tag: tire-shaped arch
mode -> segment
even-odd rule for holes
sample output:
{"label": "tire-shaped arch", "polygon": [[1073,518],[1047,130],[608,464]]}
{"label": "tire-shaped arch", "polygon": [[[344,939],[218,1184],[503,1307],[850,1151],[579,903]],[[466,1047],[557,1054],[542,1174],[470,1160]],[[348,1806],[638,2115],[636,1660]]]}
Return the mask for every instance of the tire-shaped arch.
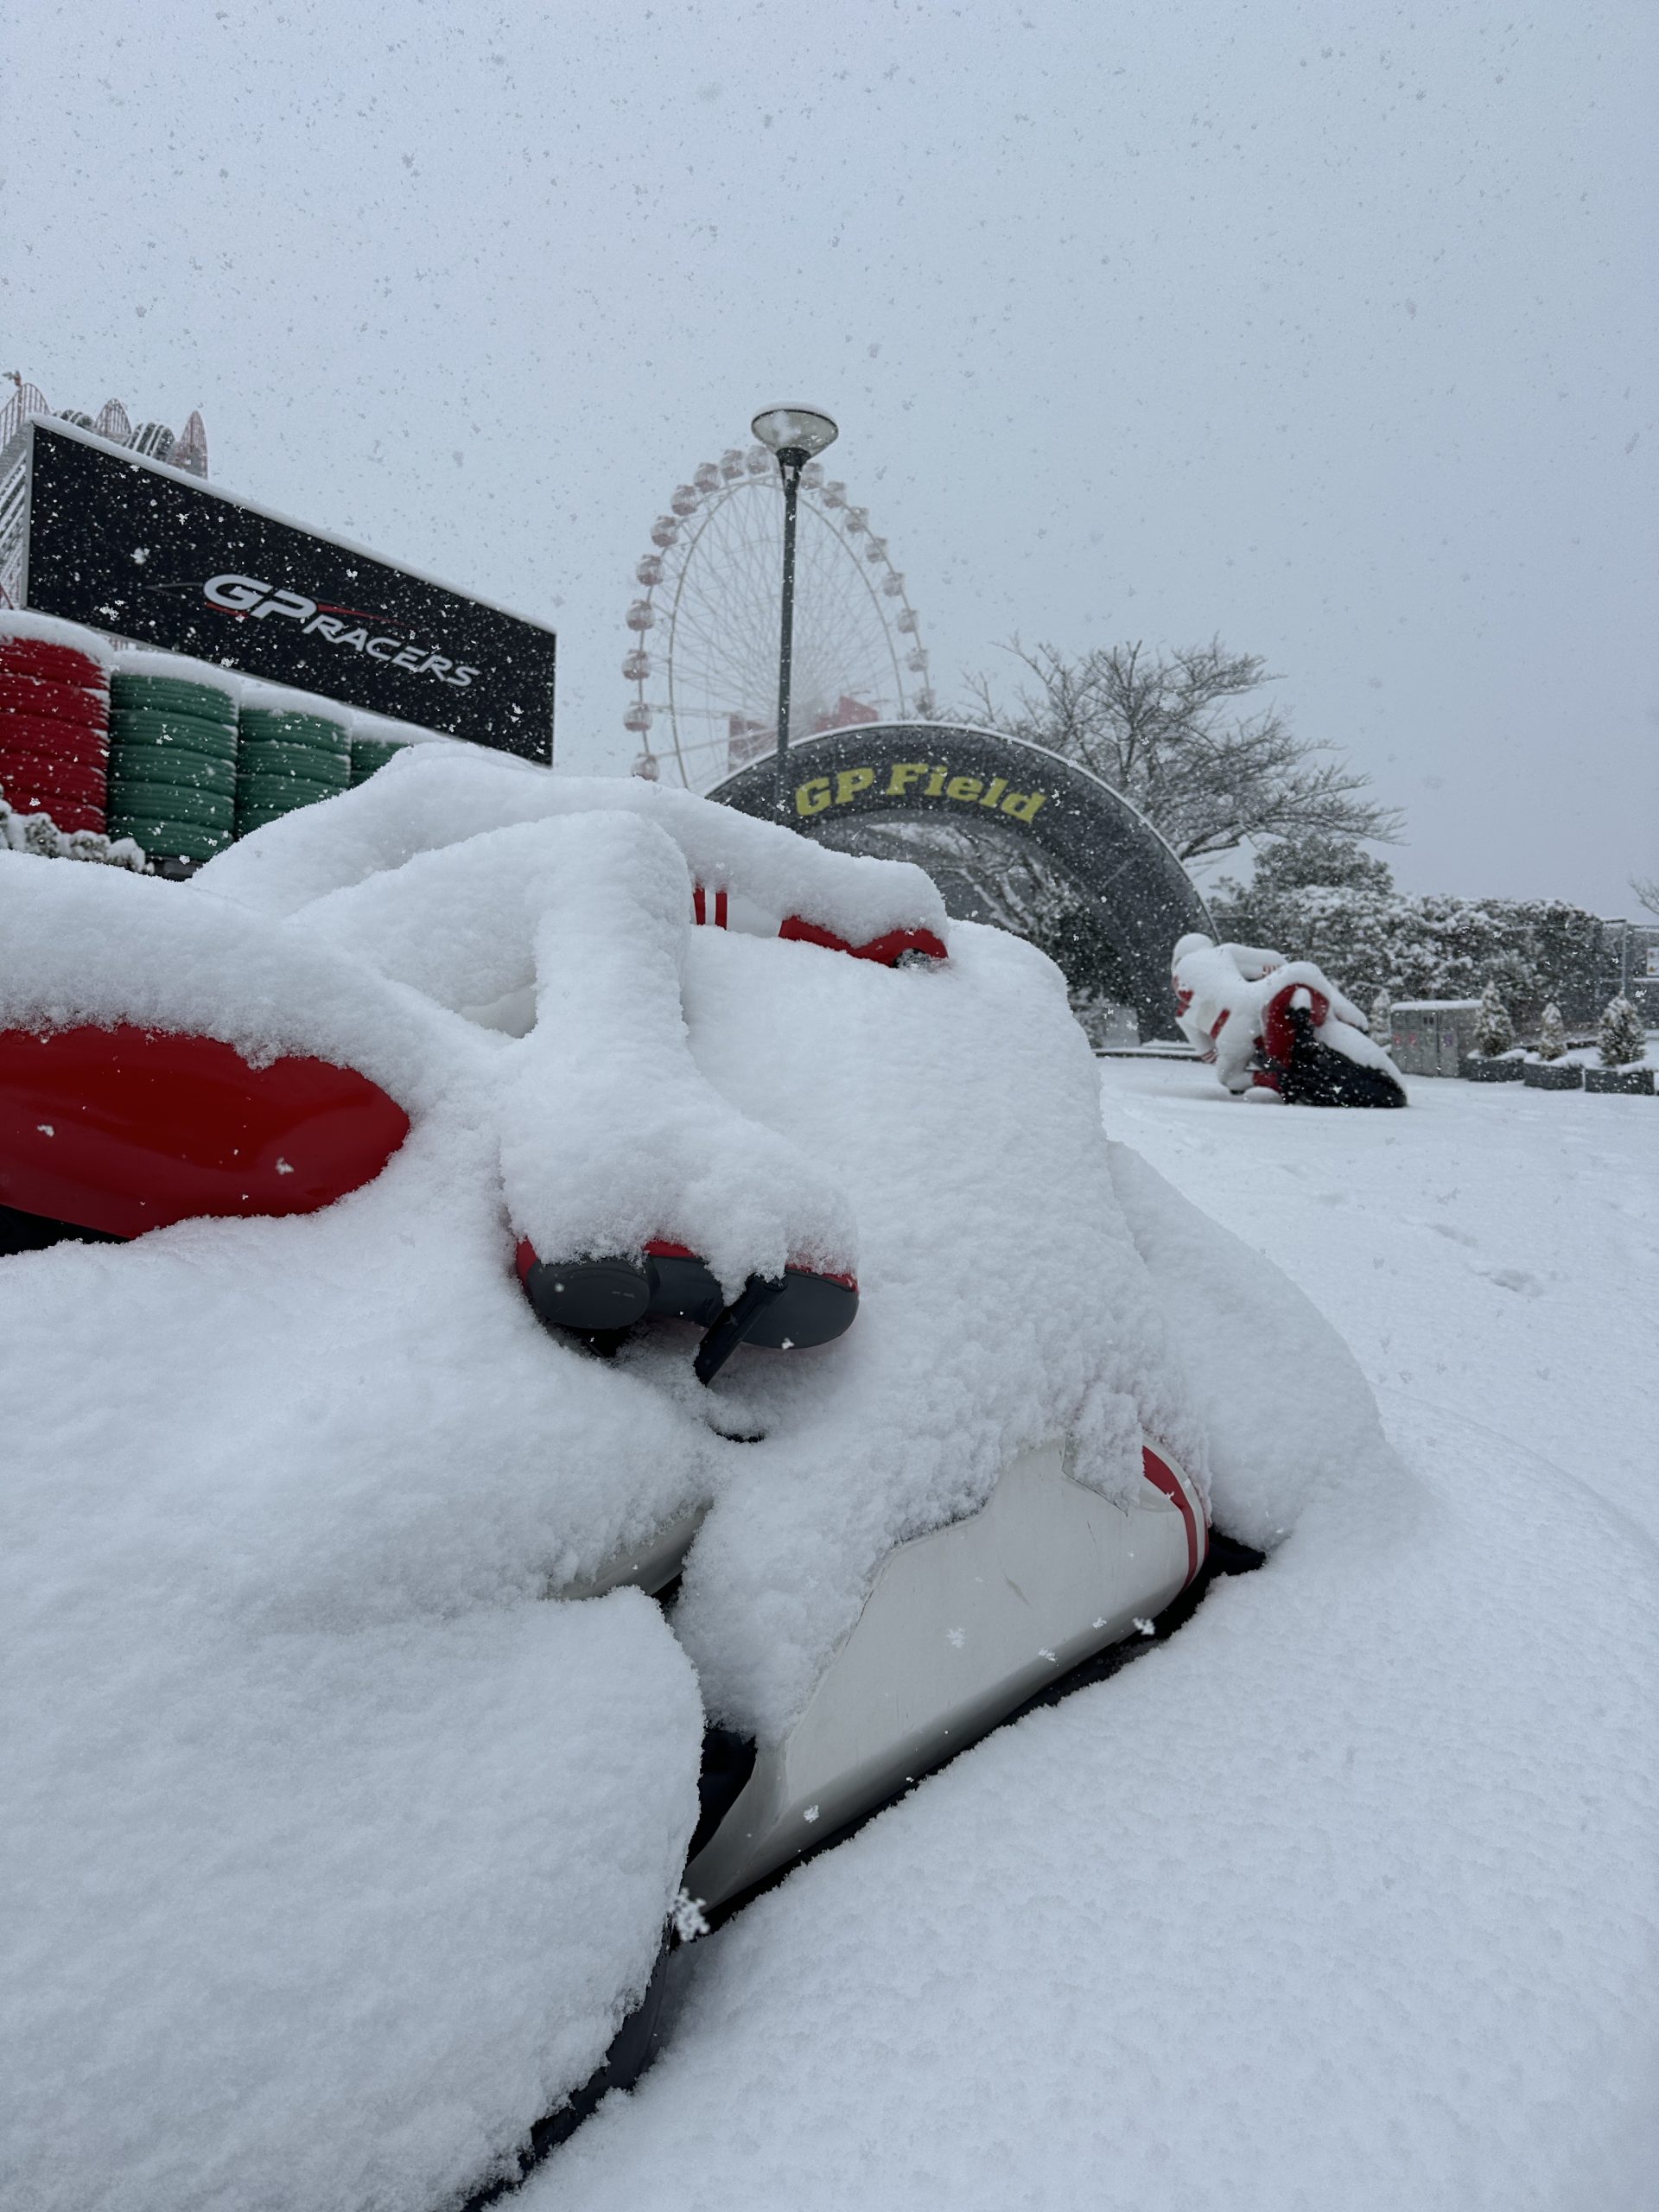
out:
{"label": "tire-shaped arch", "polygon": [[[1204,901],[1177,856],[1156,830],[1128,801],[1090,772],[1026,740],[971,726],[939,722],[874,723],[798,741],[790,749],[787,817],[793,828],[812,837],[859,817],[919,822],[941,819],[995,832],[1033,847],[1075,887],[1080,906],[1093,911],[1122,967],[1144,1038],[1176,1036],[1169,977],[1170,950],[1181,934],[1213,928]],[[776,764],[769,758],[732,776],[708,793],[715,800],[750,814],[772,817],[777,804]]]}

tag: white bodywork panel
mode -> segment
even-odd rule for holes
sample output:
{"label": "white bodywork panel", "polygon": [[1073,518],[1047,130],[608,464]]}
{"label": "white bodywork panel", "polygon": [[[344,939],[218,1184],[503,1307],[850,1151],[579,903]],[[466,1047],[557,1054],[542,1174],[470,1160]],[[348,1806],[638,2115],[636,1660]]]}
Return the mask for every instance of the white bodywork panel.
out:
{"label": "white bodywork panel", "polygon": [[591,1576],[564,1585],[550,1593],[567,1601],[598,1597],[625,1586],[634,1586],[650,1596],[658,1593],[679,1573],[708,1508],[701,1503],[676,1518],[648,1539],[613,1554]]}
{"label": "white bodywork panel", "polygon": [[[1050,1681],[1161,1611],[1190,1580],[1188,1520],[1177,1503],[1146,1481],[1132,1506],[1112,1502],[1067,1476],[1062,1445],[1055,1441],[1012,1461],[979,1513],[898,1547],[887,1558],[854,1630],[830,1664],[796,1726],[780,1745],[762,1751],[742,1794],[686,1872],[688,1891],[705,1904],[716,1905],[972,1741]],[[1204,1508],[1191,1484],[1162,1451],[1201,1532]]]}

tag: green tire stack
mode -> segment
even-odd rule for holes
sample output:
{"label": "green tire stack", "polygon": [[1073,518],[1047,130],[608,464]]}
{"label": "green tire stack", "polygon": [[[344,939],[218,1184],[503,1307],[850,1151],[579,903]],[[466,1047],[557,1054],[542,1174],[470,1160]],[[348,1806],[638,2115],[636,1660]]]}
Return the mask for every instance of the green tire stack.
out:
{"label": "green tire stack", "polygon": [[227,848],[236,833],[238,739],[238,699],[233,692],[213,683],[144,671],[124,672],[118,665],[111,671],[107,828],[111,838],[131,837],[157,859],[200,863]]}
{"label": "green tire stack", "polygon": [[365,782],[400,752],[407,749],[405,741],[359,736],[353,739],[351,748],[351,785],[353,788]]}
{"label": "green tire stack", "polygon": [[353,756],[349,727],[345,721],[315,712],[244,705],[240,724],[240,746],[236,786],[236,835],[240,837],[298,809],[346,791],[351,784]]}

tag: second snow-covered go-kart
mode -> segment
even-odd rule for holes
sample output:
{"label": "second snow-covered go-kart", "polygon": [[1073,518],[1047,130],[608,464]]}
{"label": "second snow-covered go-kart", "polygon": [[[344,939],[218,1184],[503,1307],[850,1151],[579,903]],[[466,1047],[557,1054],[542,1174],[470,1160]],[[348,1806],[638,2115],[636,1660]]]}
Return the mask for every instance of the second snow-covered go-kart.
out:
{"label": "second snow-covered go-kart", "polygon": [[[0,1267],[0,1336],[30,1379],[10,1400],[35,1549],[73,1603],[38,1626],[41,1700],[17,1803],[74,1811],[73,1846],[39,1866],[47,1954],[35,2038],[57,2088],[57,2140],[98,2142],[92,2113],[122,2108],[125,2202],[219,2202],[426,2208],[484,2185],[574,2118],[617,2030],[647,1997],[665,1915],[726,1905],[1166,1608],[1205,1566],[1207,1451],[1154,1285],[1117,1200],[1090,1056],[1049,963],[998,931],[952,926],[918,870],[838,854],[679,793],[592,784],[430,746],[351,793],[258,832],[182,887],[17,856],[0,878],[10,964],[0,986],[0,1201],[35,1230]],[[43,2205],[95,2196],[92,2147],[30,2179]],[[261,2008],[272,1974],[287,1993],[280,2035]]]}
{"label": "second snow-covered go-kart", "polygon": [[1388,1053],[1368,1033],[1362,1014],[1314,963],[1287,961],[1274,950],[1216,941],[1195,931],[1181,937],[1173,949],[1172,981],[1180,1029],[1230,1094],[1259,1101],[1329,1107],[1392,1108],[1406,1104],[1405,1088]]}

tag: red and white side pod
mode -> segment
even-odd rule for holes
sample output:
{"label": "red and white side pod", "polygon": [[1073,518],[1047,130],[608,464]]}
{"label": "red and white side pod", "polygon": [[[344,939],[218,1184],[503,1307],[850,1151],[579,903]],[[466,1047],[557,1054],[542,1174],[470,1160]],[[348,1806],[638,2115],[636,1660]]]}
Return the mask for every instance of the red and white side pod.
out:
{"label": "red and white side pod", "polygon": [[977,1514],[897,1547],[886,1559],[860,1617],[785,1739],[760,1751],[746,1787],[686,1871],[688,1892],[712,1907],[739,1893],[982,1736],[1048,1684],[1162,1611],[1203,1567],[1209,1535],[1202,1498],[1190,1478],[1162,1447],[1143,1449],[1143,1480],[1132,1503],[1112,1501],[1070,1476],[1066,1447],[1058,1440],[1012,1461]]}

